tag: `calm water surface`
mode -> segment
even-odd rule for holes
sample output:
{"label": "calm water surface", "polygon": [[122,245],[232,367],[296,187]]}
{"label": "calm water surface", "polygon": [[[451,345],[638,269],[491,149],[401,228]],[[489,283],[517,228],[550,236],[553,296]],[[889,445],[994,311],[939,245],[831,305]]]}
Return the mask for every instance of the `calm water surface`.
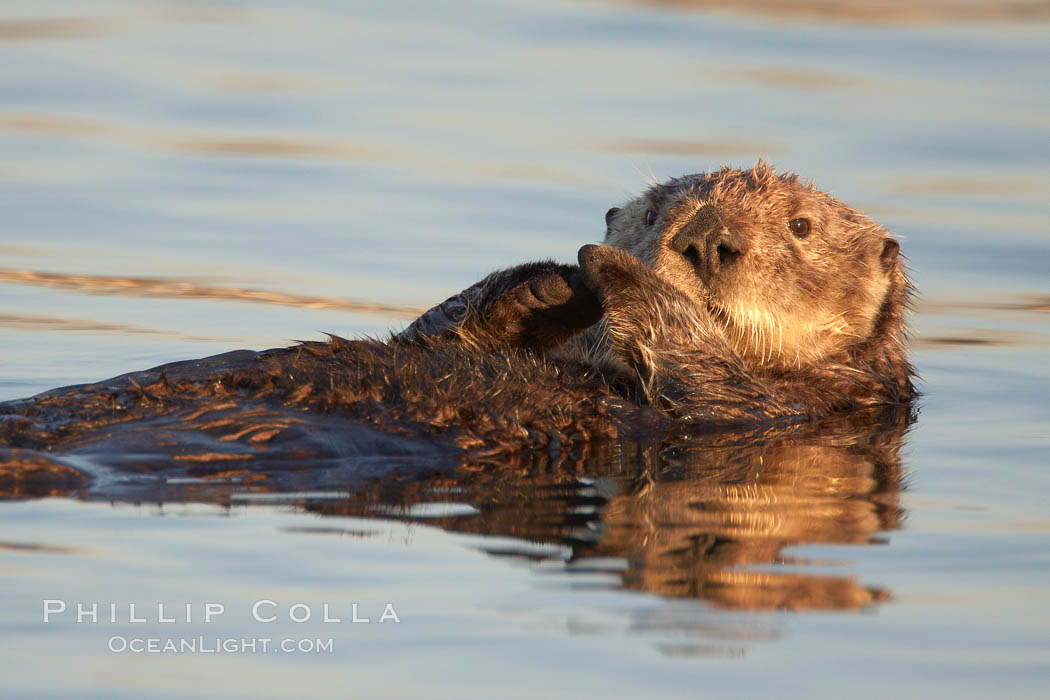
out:
{"label": "calm water surface", "polygon": [[[925,392],[917,422],[762,445],[678,446],[645,454],[598,452],[573,474],[529,463],[507,474],[468,473],[353,492],[341,489],[263,493],[241,482],[172,484],[165,502],[98,501],[75,491],[0,504],[0,684],[6,696],[445,697],[1045,697],[1050,690],[1050,293],[1050,38],[1046,2],[1006,3],[956,23],[959,3],[933,2],[923,12],[762,14],[764,4],[679,3],[673,8],[639,4],[514,1],[499,3],[4,3],[0,22],[0,400],[238,347],[267,348],[327,332],[382,335],[495,268],[541,257],[572,261],[580,244],[602,237],[604,211],[658,179],[766,157],[858,206],[900,234],[918,288],[913,349]],[[333,639],[332,653],[119,654],[106,650],[111,637]],[[120,605],[116,622],[74,624],[70,613],[42,623],[44,598]],[[277,602],[275,623],[253,621],[252,603]],[[310,605],[311,621],[289,622],[290,605]],[[181,611],[176,623],[157,622],[157,603]],[[221,603],[227,612],[204,624],[204,604]],[[127,603],[137,603],[150,622],[129,623]],[[402,622],[377,622],[389,602]],[[320,622],[325,602],[342,623]]]}

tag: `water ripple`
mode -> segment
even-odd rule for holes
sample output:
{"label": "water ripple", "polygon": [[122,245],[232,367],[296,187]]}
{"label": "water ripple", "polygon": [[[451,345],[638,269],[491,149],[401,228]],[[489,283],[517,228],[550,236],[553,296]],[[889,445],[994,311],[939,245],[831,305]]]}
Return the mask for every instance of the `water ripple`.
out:
{"label": "water ripple", "polygon": [[74,292],[108,296],[187,298],[293,306],[315,309],[331,309],[411,318],[423,312],[421,308],[387,304],[373,301],[303,295],[274,291],[200,284],[172,278],[139,278],[96,275],[78,275],[11,269],[0,269],[0,282],[46,287]]}

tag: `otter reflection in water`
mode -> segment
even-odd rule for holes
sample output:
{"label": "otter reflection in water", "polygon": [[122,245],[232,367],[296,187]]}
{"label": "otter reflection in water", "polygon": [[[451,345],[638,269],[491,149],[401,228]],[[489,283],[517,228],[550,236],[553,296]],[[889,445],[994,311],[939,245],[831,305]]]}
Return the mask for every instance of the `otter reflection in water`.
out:
{"label": "otter reflection in water", "polygon": [[[895,529],[900,522],[901,446],[912,417],[910,411],[885,411],[816,425],[806,432],[764,440],[750,434],[712,433],[650,444],[611,442],[587,444],[579,453],[554,457],[547,453],[523,453],[498,463],[462,462],[452,469],[423,467],[408,456],[388,459],[377,477],[355,478],[323,461],[275,464],[245,473],[217,464],[192,465],[180,479],[149,480],[150,465],[129,459],[121,474],[111,470],[105,482],[86,485],[7,481],[0,470],[0,496],[68,495],[94,500],[129,500],[135,502],[290,503],[321,515],[417,519],[427,504],[467,504],[469,513],[425,517],[425,523],[451,531],[512,538],[521,544],[487,550],[495,556],[545,560],[570,572],[607,573],[616,586],[676,598],[697,598],[730,609],[859,609],[886,599],[889,593],[848,576],[807,572],[804,544],[863,545],[880,543],[879,532]],[[535,543],[556,545],[556,550],[535,547]],[[318,491],[329,492],[325,498],[310,495]]]}
{"label": "otter reflection in water", "polygon": [[[548,452],[525,453],[500,463],[462,463],[454,469],[420,467],[406,457],[388,460],[377,477],[348,483],[349,474],[324,463],[301,462],[242,472],[221,464],[193,465],[177,480],[148,480],[149,465],[129,460],[122,475],[110,471],[104,486],[14,481],[0,469],[0,496],[21,497],[62,494],[106,501],[242,504],[245,493],[259,496],[255,503],[290,503],[319,514],[412,519],[427,504],[454,502],[471,506],[468,513],[425,517],[425,523],[451,531],[511,537],[521,545],[487,550],[494,555],[548,560],[570,572],[602,572],[614,576],[615,586],[672,597],[699,598],[729,609],[856,610],[885,599],[888,593],[849,576],[807,572],[804,545],[866,545],[882,543],[879,532],[897,529],[903,515],[898,502],[903,471],[900,454],[911,411],[887,411],[819,425],[803,433],[759,441],[749,434],[715,433],[646,445],[620,442],[589,444],[579,452],[552,459]],[[342,496],[314,497],[316,491],[343,492]],[[534,543],[559,546],[555,553]]]}
{"label": "otter reflection in water", "polygon": [[[758,442],[743,436],[711,435],[647,446],[618,444],[594,445],[575,464],[554,466],[542,459],[483,470],[458,472],[376,491],[364,502],[309,504],[309,509],[328,514],[368,514],[371,507],[396,504],[410,513],[420,504],[451,499],[472,505],[477,513],[427,517],[426,522],[454,531],[514,537],[524,541],[564,545],[564,555],[552,555],[573,572],[606,572],[618,577],[620,586],[670,597],[701,598],[722,607],[742,609],[858,609],[886,599],[888,592],[867,586],[850,577],[807,573],[804,552],[795,554],[784,549],[813,544],[862,545],[881,543],[878,532],[896,529],[903,515],[899,505],[902,471],[900,449],[912,415],[904,410],[847,422],[827,423],[806,434]],[[519,549],[492,550],[493,554],[536,559],[536,549],[525,544]],[[771,565],[788,565],[792,572],[778,572]],[[399,512],[383,506],[386,514]]]}

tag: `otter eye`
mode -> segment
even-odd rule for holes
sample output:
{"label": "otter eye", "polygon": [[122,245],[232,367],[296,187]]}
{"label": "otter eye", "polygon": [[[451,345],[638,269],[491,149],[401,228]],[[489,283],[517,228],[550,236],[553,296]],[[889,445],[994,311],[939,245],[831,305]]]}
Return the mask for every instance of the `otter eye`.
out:
{"label": "otter eye", "polygon": [[608,210],[605,215],[605,221],[608,227],[610,226],[613,218],[621,209],[614,207]]}
{"label": "otter eye", "polygon": [[657,216],[656,212],[653,210],[648,210],[646,213],[646,225],[651,227],[655,224]]}
{"label": "otter eye", "polygon": [[809,220],[804,218],[799,218],[790,221],[788,225],[793,235],[801,239],[807,237],[811,230],[811,225]]}

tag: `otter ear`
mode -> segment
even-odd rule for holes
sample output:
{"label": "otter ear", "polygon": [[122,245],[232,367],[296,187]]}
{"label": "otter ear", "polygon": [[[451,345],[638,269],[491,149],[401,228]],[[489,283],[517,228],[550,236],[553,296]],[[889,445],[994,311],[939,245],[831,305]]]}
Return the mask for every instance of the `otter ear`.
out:
{"label": "otter ear", "polygon": [[605,215],[605,221],[608,227],[611,225],[612,218],[621,210],[617,207],[613,207],[608,210]]}
{"label": "otter ear", "polygon": [[884,268],[888,270],[897,259],[899,254],[900,245],[895,239],[884,239],[880,257],[880,261]]}

